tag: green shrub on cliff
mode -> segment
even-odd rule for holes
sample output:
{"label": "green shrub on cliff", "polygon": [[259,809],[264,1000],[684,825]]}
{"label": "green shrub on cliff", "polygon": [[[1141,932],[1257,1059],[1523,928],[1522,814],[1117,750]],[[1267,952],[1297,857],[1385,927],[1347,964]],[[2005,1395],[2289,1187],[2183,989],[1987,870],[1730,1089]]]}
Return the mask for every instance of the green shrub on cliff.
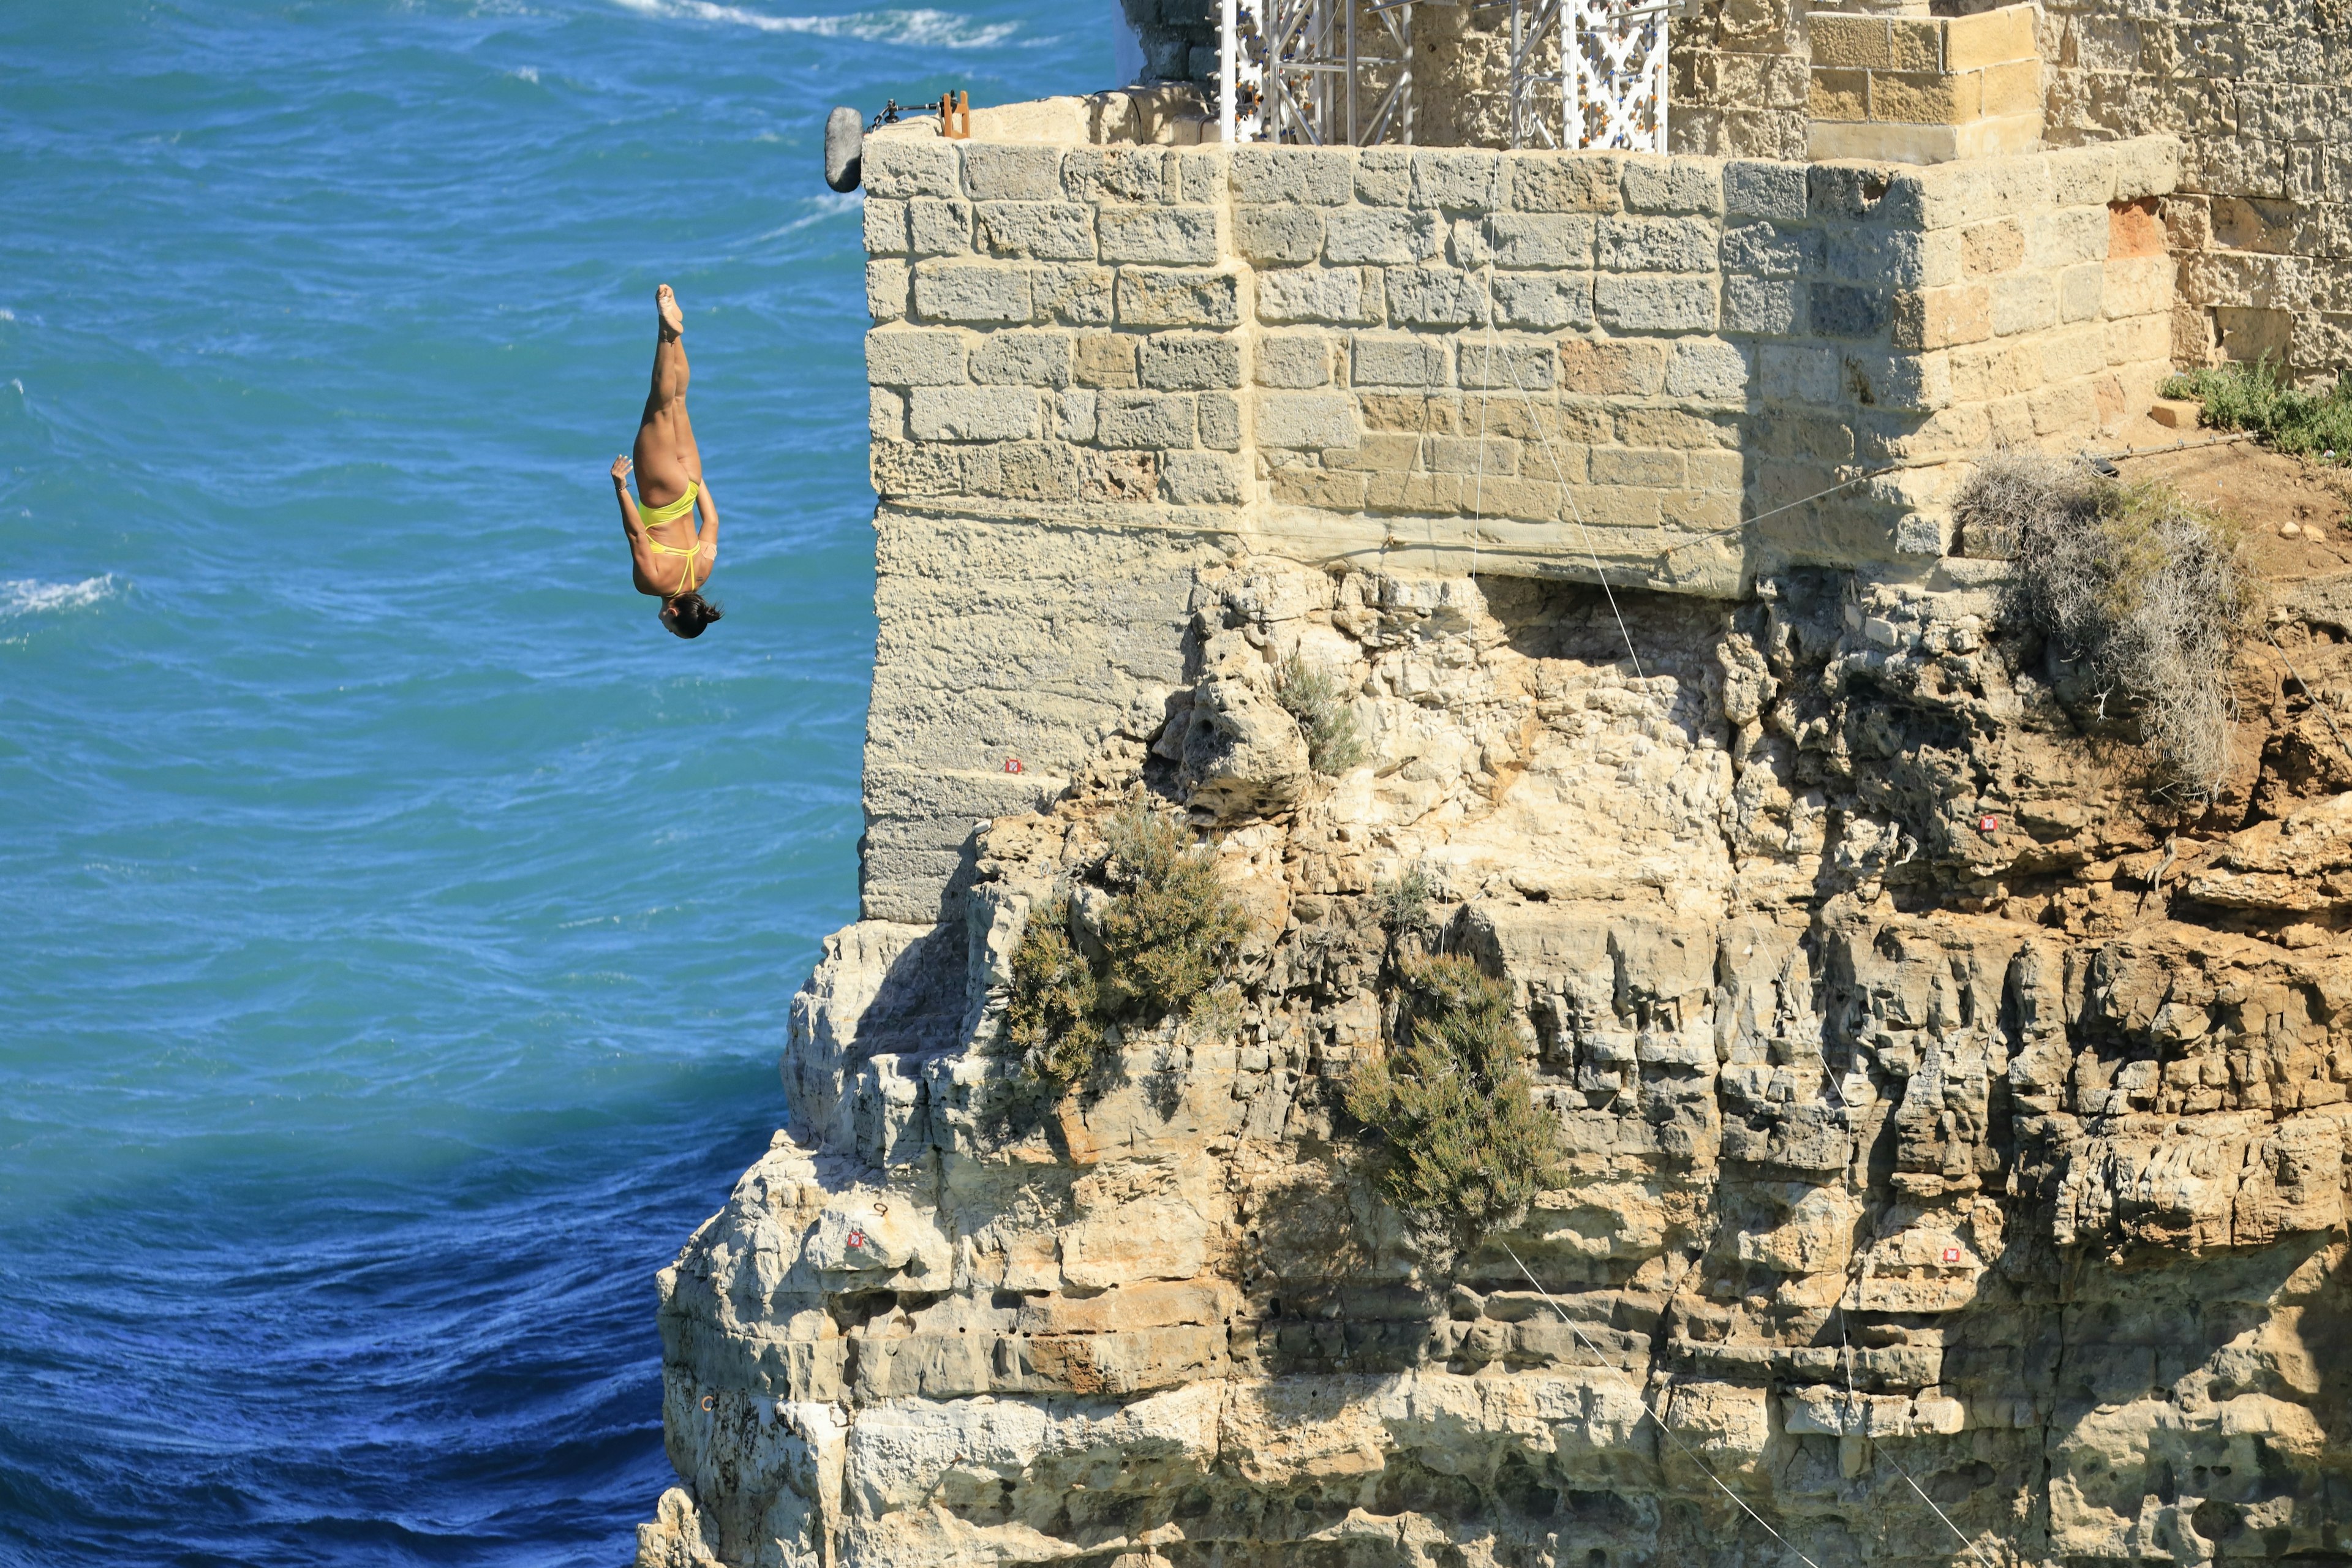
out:
{"label": "green shrub on cliff", "polygon": [[2262,605],[2258,581],[2235,524],[2158,483],[2126,485],[2099,477],[2083,462],[2004,450],[1980,461],[1955,500],[1955,515],[1970,530],[1990,524],[2014,533],[2018,570],[2011,591],[2011,611],[2053,637],[2060,651],[2137,710],[2138,726],[2172,786],[2193,797],[2210,797],[2229,765],[2230,730],[2236,714],[2231,674],[2237,646],[2261,630]]}
{"label": "green shrub on cliff", "polygon": [[1307,663],[1301,654],[1293,654],[1277,670],[1276,691],[1278,700],[1298,723],[1308,751],[1310,765],[1318,773],[1337,777],[1364,762],[1366,752],[1344,683],[1324,669]]}
{"label": "green shrub on cliff", "polygon": [[1093,956],[1071,936],[1068,901],[1056,898],[1036,905],[1011,963],[1012,981],[1004,1038],[1023,1055],[1024,1075],[1044,1086],[1061,1091],[1089,1082],[1106,1059],[1112,1027],[1150,1027],[1167,1017],[1183,1017],[1218,985],[1248,931],[1247,914],[1220,878],[1208,850],[1191,846],[1183,830],[1172,821],[1133,809],[1112,820],[1106,827],[1108,879],[1123,889],[1107,902],[1097,921]]}
{"label": "green shrub on cliff", "polygon": [[1447,1234],[1462,1246],[1520,1214],[1550,1180],[1558,1159],[1556,1125],[1532,1100],[1507,990],[1464,957],[1407,958],[1400,967],[1406,994],[1402,1042],[1357,1073],[1346,1095],[1349,1112],[1381,1134],[1389,1147],[1378,1182],[1387,1200],[1425,1232]]}

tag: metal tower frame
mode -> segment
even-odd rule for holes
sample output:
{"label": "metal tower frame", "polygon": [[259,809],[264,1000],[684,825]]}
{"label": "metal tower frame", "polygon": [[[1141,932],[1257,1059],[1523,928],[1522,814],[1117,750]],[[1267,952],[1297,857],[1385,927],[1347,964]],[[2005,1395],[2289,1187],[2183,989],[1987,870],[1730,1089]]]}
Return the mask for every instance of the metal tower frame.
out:
{"label": "metal tower frame", "polygon": [[1368,145],[1387,141],[1411,144],[1413,134],[1412,21],[1415,0],[1221,0],[1219,115],[1224,142],[1277,142],[1316,145]]}
{"label": "metal tower frame", "polygon": [[[1670,19],[1688,10],[1688,0],[1509,0],[1508,72],[1509,139],[1511,147],[1601,148],[1664,153],[1668,147],[1667,43]],[[1547,88],[1558,94],[1556,120],[1548,102]]]}

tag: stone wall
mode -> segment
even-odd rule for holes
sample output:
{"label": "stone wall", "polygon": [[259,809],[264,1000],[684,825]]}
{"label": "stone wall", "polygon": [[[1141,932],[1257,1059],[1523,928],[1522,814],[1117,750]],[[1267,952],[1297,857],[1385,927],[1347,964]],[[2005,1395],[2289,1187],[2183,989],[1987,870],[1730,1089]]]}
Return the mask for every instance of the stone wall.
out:
{"label": "stone wall", "polygon": [[[1922,169],[1482,151],[1137,148],[946,142],[911,127],[866,151],[874,482],[879,494],[881,656],[869,742],[867,913],[928,921],[956,879],[972,824],[1055,789],[1104,731],[1150,726],[1170,686],[1186,574],[1205,557],[1240,546],[1297,558],[1591,578],[1733,596],[1763,567],[1938,557],[1950,541],[1937,501],[1948,460],[2002,439],[2082,441],[2147,395],[2167,367],[2169,276],[2152,204],[2172,187],[2174,147],[2162,140]],[[1857,478],[1827,506],[1790,504]]]}
{"label": "stone wall", "polygon": [[[2078,146],[2154,133],[2179,137],[2184,145],[2181,181],[2162,209],[2179,269],[2173,352],[2183,363],[2275,355],[2306,377],[2329,378],[2352,364],[2352,10],[2336,0],[2195,0],[2179,6],[2125,5],[2111,0],[2053,0],[2042,7],[2037,34],[2043,67],[2044,136],[2051,146]],[[1802,157],[1807,148],[1809,75],[1818,44],[1804,0],[1706,0],[1697,16],[1677,26],[1674,49],[1674,134],[1676,150],[1731,156]]]}

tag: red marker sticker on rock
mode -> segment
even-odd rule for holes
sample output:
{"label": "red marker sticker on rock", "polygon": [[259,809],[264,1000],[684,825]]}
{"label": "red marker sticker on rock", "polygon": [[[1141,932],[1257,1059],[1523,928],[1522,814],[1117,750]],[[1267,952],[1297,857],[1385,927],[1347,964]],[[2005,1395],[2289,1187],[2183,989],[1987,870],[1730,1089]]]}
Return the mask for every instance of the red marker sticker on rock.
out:
{"label": "red marker sticker on rock", "polygon": [[1990,836],[1998,832],[1998,818],[1992,815],[1987,814],[1979,816],[1977,824],[1978,829],[1982,835]]}
{"label": "red marker sticker on rock", "polygon": [[1024,765],[1019,758],[1007,757],[1003,764],[1003,771],[1008,773],[1021,774],[1026,771]]}
{"label": "red marker sticker on rock", "polygon": [[1948,1264],[1955,1264],[1960,1262],[1962,1255],[1960,1248],[1954,1247],[1948,1247],[1942,1249],[1942,1260]]}
{"label": "red marker sticker on rock", "polygon": [[851,1230],[846,1234],[845,1244],[849,1247],[863,1248],[866,1244],[866,1238],[863,1230]]}

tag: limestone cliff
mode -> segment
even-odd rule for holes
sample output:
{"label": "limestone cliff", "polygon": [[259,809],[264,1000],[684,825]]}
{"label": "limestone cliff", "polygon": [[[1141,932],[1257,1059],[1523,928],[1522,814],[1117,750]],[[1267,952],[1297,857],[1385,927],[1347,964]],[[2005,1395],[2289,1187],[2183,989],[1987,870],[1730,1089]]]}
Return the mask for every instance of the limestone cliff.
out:
{"label": "limestone cliff", "polygon": [[[2003,609],[2000,563],[1774,570],[1737,600],[1271,559],[1227,542],[1176,570],[1186,616],[1160,647],[1149,619],[1104,624],[1134,695],[1043,805],[991,821],[940,924],[867,919],[837,934],[796,1004],[783,1068],[786,1129],[661,1279],[668,1449],[681,1479],[639,1536],[646,1568],[1307,1563],[1556,1568],[1717,1563],[2336,1561],[2352,1551],[2344,1145],[2352,1118],[2351,586],[2322,580],[2284,590],[2269,645],[2242,659],[2237,770],[2208,810],[2152,796],[2128,721]],[[1009,955],[1035,900],[1096,878],[1106,814],[1144,795],[1191,812],[1254,915],[1237,1006],[1123,1040],[1117,1082],[1024,1115],[996,1037]],[[1340,1089],[1391,1026],[1388,976],[1413,944],[1467,953],[1512,988],[1538,1089],[1570,1151],[1559,1188],[1461,1258],[1433,1257],[1377,1198]],[[1337,780],[1313,774],[1272,687],[1293,655],[1346,679],[1370,758]],[[1380,889],[1417,870],[1433,891],[1426,924],[1400,923]]]}

